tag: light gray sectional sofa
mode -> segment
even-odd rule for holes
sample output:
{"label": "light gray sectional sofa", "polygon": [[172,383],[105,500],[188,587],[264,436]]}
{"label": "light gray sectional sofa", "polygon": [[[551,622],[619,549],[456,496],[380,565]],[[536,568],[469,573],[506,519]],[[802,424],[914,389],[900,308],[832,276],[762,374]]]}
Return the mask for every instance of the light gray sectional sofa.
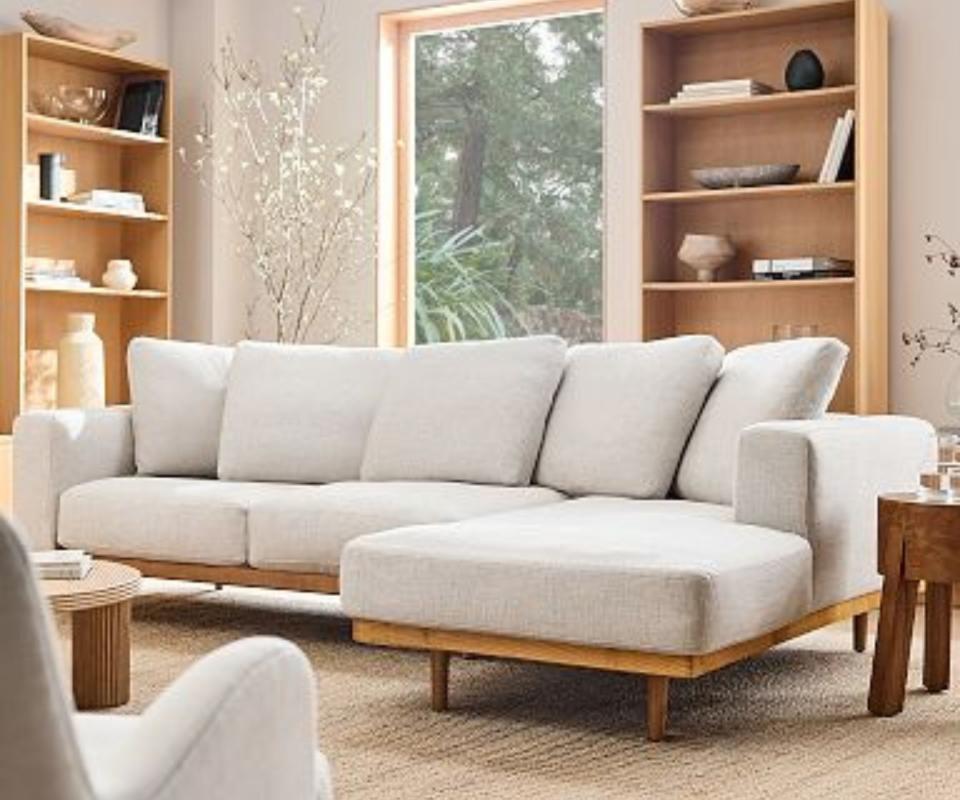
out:
{"label": "light gray sectional sofa", "polygon": [[146,575],[340,593],[358,641],[431,650],[434,707],[445,708],[450,653],[473,653],[627,671],[647,675],[648,737],[659,740],[665,733],[668,679],[695,677],[830,622],[863,615],[877,604],[875,505],[878,492],[910,488],[935,442],[929,424],[909,418],[824,416],[847,359],[845,346],[833,339],[806,339],[748,347],[727,354],[711,337],[693,336],[649,343],[567,346],[553,337],[388,350],[241,344],[237,349],[136,339],[129,353],[132,407],[31,413],[17,420],[14,437],[14,510],[38,547],[73,546],[138,565]]}

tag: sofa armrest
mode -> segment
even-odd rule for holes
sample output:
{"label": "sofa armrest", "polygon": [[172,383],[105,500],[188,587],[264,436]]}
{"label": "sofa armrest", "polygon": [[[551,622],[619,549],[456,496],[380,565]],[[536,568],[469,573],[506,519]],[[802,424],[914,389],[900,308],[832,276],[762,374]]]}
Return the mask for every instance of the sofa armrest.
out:
{"label": "sofa armrest", "polygon": [[734,499],[736,521],[796,533],[809,539],[814,559],[814,608],[821,608],[874,590],[880,585],[877,573],[877,498],[881,493],[915,489],[920,469],[937,454],[933,427],[919,419],[889,416],[861,417],[830,415],[820,420],[761,423],[745,429],[740,437]]}
{"label": "sofa armrest", "polygon": [[133,474],[135,470],[131,413],[128,407],[120,406],[93,410],[70,409],[28,412],[15,421],[13,433],[13,514],[28,535],[32,549],[51,549],[56,547],[57,519],[60,495],[72,486],[98,479]]}

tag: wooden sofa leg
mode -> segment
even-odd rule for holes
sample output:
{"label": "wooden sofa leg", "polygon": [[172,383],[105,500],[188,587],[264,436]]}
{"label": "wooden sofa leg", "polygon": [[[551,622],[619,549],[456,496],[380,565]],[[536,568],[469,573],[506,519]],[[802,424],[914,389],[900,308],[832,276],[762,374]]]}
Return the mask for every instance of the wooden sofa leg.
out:
{"label": "wooden sofa leg", "polygon": [[869,617],[867,613],[858,614],[853,617],[853,646],[855,651],[859,653],[865,652],[867,644],[868,621]]}
{"label": "wooden sofa leg", "polygon": [[649,675],[646,679],[646,699],[647,739],[652,742],[659,742],[665,737],[668,709],[668,697],[669,681],[667,677]]}
{"label": "wooden sofa leg", "polygon": [[438,712],[446,711],[448,707],[450,653],[441,651],[430,651],[431,679],[431,707],[433,711]]}

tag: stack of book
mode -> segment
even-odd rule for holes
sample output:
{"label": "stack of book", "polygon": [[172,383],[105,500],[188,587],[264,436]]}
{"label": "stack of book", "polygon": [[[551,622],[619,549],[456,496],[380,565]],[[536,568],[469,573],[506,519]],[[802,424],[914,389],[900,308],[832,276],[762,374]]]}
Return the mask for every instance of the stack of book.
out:
{"label": "stack of book", "polygon": [[728,100],[748,98],[752,96],[770,94],[774,92],[773,87],[761,82],[750,79],[735,79],[730,80],[690,83],[684,84],[680,91],[670,100],[670,104],[677,104],[715,100]]}
{"label": "stack of book", "polygon": [[35,257],[26,257],[24,264],[24,281],[34,285],[73,289],[90,288],[90,282],[77,276],[75,261],[68,259],[59,259]]}
{"label": "stack of book", "polygon": [[753,260],[753,277],[758,280],[784,280],[810,278],[843,277],[851,277],[853,273],[853,263],[848,260],[826,257],[799,257],[797,258],[758,259]]}
{"label": "stack of book", "polygon": [[832,137],[818,179],[820,183],[832,183],[845,180],[852,180],[854,176],[855,111],[850,109],[843,116],[837,119]]}
{"label": "stack of book", "polygon": [[36,551],[30,554],[35,574],[41,579],[74,579],[78,580],[86,577],[91,570],[93,561],[92,556],[81,550],[53,550],[49,551]]}
{"label": "stack of book", "polygon": [[143,196],[139,193],[118,191],[105,189],[94,189],[89,191],[72,194],[67,199],[72,203],[93,207],[125,211],[133,213],[144,213],[146,209]]}

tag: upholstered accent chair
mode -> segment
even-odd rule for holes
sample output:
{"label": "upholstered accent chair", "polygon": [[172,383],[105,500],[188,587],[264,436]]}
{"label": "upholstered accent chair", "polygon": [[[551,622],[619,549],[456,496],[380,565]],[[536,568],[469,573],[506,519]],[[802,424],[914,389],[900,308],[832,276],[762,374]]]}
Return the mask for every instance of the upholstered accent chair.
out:
{"label": "upholstered accent chair", "polygon": [[314,687],[311,670],[305,656],[289,642],[266,637],[243,640],[217,650],[193,666],[141,716],[76,714],[62,680],[45,604],[39,594],[24,545],[11,524],[0,515],[0,709],[0,797],[10,800],[172,800],[204,798],[310,800],[331,797],[327,763],[315,750]]}

